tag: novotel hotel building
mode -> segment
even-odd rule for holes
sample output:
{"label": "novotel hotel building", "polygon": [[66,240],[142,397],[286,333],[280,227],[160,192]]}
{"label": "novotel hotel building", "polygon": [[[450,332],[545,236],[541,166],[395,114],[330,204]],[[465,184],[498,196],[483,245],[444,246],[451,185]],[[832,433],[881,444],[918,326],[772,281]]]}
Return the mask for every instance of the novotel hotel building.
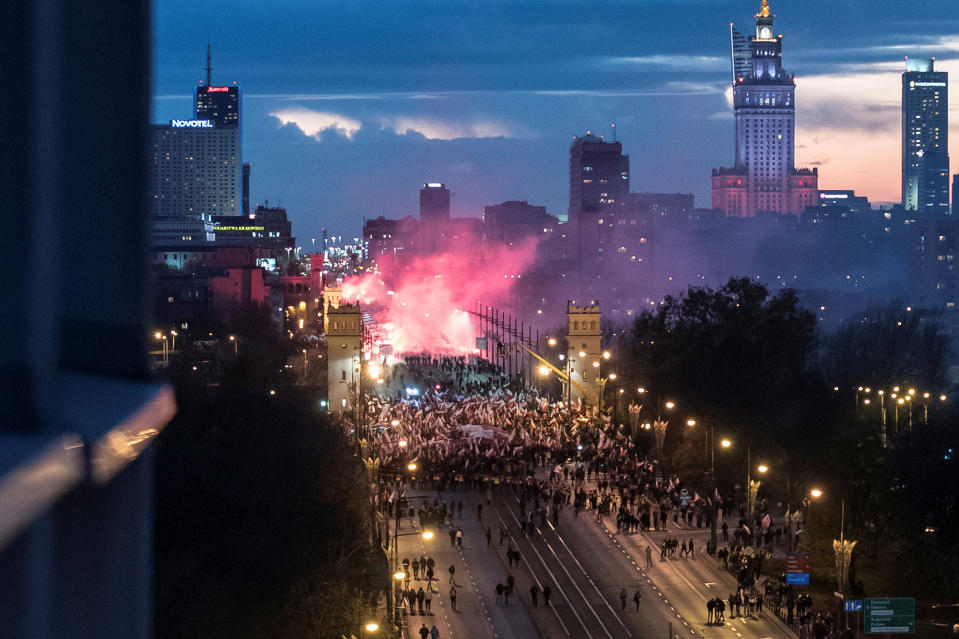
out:
{"label": "novotel hotel building", "polygon": [[151,215],[156,216],[242,215],[242,186],[241,130],[239,112],[239,88],[235,86],[215,86],[201,85],[196,88],[194,119],[171,119],[168,124],[151,126]]}

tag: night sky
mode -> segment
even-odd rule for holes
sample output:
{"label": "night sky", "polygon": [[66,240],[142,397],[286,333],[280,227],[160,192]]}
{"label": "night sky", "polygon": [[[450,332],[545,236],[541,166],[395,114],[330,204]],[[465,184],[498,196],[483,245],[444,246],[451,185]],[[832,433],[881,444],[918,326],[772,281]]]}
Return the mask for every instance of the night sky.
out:
{"label": "night sky", "polygon": [[[253,165],[252,200],[286,206],[303,246],[326,225],[332,234],[359,235],[363,217],[397,217],[418,211],[418,189],[427,181],[445,181],[453,192],[453,216],[481,216],[483,205],[516,198],[547,206],[549,213],[565,215],[568,199],[568,147],[573,135],[587,132],[611,136],[611,122],[631,159],[631,190],[693,192],[698,206],[709,207],[709,169],[732,164],[734,150],[729,61],[729,23],[751,34],[760,0],[670,1],[539,1],[414,0],[330,2],[311,0],[157,0],[153,122],[192,116],[192,87],[204,78],[206,42],[213,43],[214,84],[239,83],[243,90],[243,154]],[[904,57],[937,57],[936,69],[959,73],[959,12],[956,0],[908,2],[901,0],[771,0],[777,32],[784,35],[784,66],[797,80],[797,165],[819,167],[821,188],[853,188],[876,202],[899,200],[900,78]],[[953,96],[951,114],[953,173],[959,169],[959,101]]]}

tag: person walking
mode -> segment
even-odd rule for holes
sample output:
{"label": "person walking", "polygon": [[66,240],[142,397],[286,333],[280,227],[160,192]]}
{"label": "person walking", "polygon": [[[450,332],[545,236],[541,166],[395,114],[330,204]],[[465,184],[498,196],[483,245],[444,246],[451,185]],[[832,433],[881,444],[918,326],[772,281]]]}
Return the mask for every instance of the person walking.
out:
{"label": "person walking", "polygon": [[453,612],[457,612],[456,605],[456,601],[457,591],[455,585],[451,585],[449,593],[450,601],[451,608]]}
{"label": "person walking", "polygon": [[421,585],[416,592],[418,614],[422,616],[425,614],[424,609],[425,593]]}
{"label": "person walking", "polygon": [[695,559],[694,541],[691,537],[688,544],[688,554],[690,558]]}
{"label": "person walking", "polygon": [[[486,530],[486,535],[487,547],[490,547],[491,543],[492,536],[492,532],[491,527],[487,527]],[[481,503],[480,505],[477,506],[481,506]]]}
{"label": "person walking", "polygon": [[463,537],[463,532],[461,528],[456,528],[456,542],[457,548],[462,549]]}
{"label": "person walking", "polygon": [[440,635],[439,631],[435,624],[433,624],[431,628],[429,633],[430,639],[439,639]]}
{"label": "person walking", "polygon": [[451,546],[451,547],[455,547],[456,541],[456,530],[451,528],[449,531],[449,535]]}
{"label": "person walking", "polygon": [[544,606],[549,607],[550,605],[550,599],[552,592],[550,585],[546,585],[543,589],[543,594]]}
{"label": "person walking", "polygon": [[707,606],[707,625],[712,625],[714,621],[714,612],[716,605],[715,598],[707,601],[706,608]]}
{"label": "person walking", "polygon": [[419,575],[420,563],[418,559],[414,557],[414,558],[411,564],[411,567],[413,571],[413,575],[414,579],[419,580]]}
{"label": "person walking", "polygon": [[431,612],[432,590],[428,589],[425,593],[425,610],[426,614],[431,616],[434,614]]}
{"label": "person walking", "polygon": [[639,611],[642,598],[641,592],[637,589],[634,594],[633,599],[634,605],[635,603],[635,608],[637,612]]}
{"label": "person walking", "polygon": [[418,631],[421,637],[421,639],[428,639],[430,632],[430,630],[423,624],[419,631]]}
{"label": "person walking", "polygon": [[449,576],[449,583],[454,583],[455,567],[452,563],[448,568]]}
{"label": "person walking", "polygon": [[621,601],[621,608],[624,612],[626,608],[627,594],[625,588],[623,588],[620,593],[619,597]]}
{"label": "person walking", "polygon": [[646,567],[651,568],[653,564],[651,559],[652,553],[651,547],[647,545],[645,551],[646,563]]}
{"label": "person walking", "polygon": [[477,503],[476,510],[477,508],[477,517],[479,521],[482,521],[482,513],[483,507],[482,503]]}
{"label": "person walking", "polygon": [[530,589],[531,601],[533,606],[537,608],[538,602],[538,596],[539,590],[538,585],[534,583]]}
{"label": "person walking", "polygon": [[496,587],[495,587],[494,591],[496,598],[496,605],[500,605],[502,602],[504,587],[502,583],[497,583]]}

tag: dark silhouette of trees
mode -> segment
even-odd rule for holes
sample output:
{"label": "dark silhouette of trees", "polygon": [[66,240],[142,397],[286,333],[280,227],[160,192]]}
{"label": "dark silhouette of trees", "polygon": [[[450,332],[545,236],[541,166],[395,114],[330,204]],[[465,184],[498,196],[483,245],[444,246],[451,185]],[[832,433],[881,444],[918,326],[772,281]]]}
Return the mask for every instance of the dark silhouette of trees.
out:
{"label": "dark silhouette of trees", "polygon": [[[275,396],[268,393],[269,379],[235,370],[226,374],[231,383],[200,388],[189,379],[190,365],[184,365],[176,381],[180,411],[160,438],[157,449],[156,524],[155,633],[157,637],[264,637],[323,636],[330,627],[352,628],[380,585],[366,578],[376,557],[370,545],[370,518],[366,472],[348,436],[321,413],[315,393],[277,385]],[[263,349],[244,341],[250,360]],[[253,363],[250,370],[266,371],[272,363]]]}
{"label": "dark silhouette of trees", "polygon": [[947,385],[947,366],[950,344],[939,319],[933,314],[913,309],[909,310],[901,302],[894,302],[886,306],[873,308],[866,311],[859,320],[824,338],[822,346],[819,367],[828,382],[843,388],[864,385],[877,386],[908,381],[941,392]]}
{"label": "dark silhouette of trees", "polygon": [[[734,425],[742,434],[760,442],[789,442],[802,421],[801,401],[805,385],[804,370],[814,343],[815,316],[799,307],[794,291],[786,289],[774,296],[760,283],[742,278],[732,279],[719,289],[692,287],[684,295],[667,297],[656,310],[643,312],[636,320],[631,334],[625,341],[632,378],[646,383],[651,398],[667,395],[678,402],[680,413],[670,416],[671,425],[686,422],[679,415],[687,415],[719,425]],[[655,416],[658,407],[651,405],[645,414]],[[670,428],[675,434],[682,429]]]}

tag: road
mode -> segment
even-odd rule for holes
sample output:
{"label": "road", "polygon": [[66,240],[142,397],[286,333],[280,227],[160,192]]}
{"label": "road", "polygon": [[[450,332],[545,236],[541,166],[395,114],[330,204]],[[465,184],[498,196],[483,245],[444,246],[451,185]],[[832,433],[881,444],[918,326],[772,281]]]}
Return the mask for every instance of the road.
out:
{"label": "road", "polygon": [[[464,502],[463,517],[453,521],[464,533],[463,549],[451,547],[445,528],[429,543],[414,535],[400,540],[401,556],[426,553],[436,558],[440,580],[433,601],[433,617],[410,616],[407,637],[417,639],[421,623],[437,624],[441,638],[524,639],[538,636],[547,639],[780,639],[796,636],[769,613],[759,617],[732,618],[727,609],[727,622],[720,626],[707,626],[705,601],[716,596],[726,598],[736,585],[733,577],[720,569],[716,560],[704,553],[709,530],[683,529],[670,522],[670,534],[679,539],[695,538],[698,549],[696,559],[660,559],[658,548],[665,533],[617,534],[613,523],[598,522],[593,511],[583,511],[577,518],[571,506],[563,509],[557,527],[535,518],[533,530],[527,537],[521,533],[519,503],[515,494],[502,490],[494,493],[490,504],[481,493],[469,491],[443,492],[439,499]],[[517,587],[507,606],[495,601],[495,585],[506,581],[507,575],[513,575]],[[508,535],[499,545],[500,526],[509,532],[523,559],[517,567],[507,566]],[[447,565],[454,564],[459,588],[457,613],[449,606]],[[548,585],[552,590],[551,607],[544,607],[541,593],[534,607],[529,588],[535,583],[540,591]],[[653,566],[646,568],[645,547],[652,547]],[[633,595],[638,589],[643,597],[638,611],[634,608]],[[477,518],[476,503],[483,503],[483,520]],[[624,588],[628,597],[624,611],[619,595]],[[492,531],[492,542],[487,546],[485,533],[487,525]]]}

